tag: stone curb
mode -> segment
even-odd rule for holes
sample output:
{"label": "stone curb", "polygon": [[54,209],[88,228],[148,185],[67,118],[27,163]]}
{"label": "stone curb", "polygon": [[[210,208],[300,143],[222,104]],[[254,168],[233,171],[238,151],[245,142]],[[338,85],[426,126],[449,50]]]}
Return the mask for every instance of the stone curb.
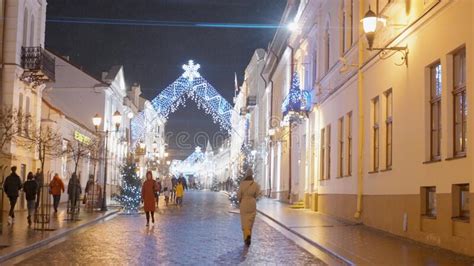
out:
{"label": "stone curb", "polygon": [[334,251],[324,246],[305,236],[297,232],[284,224],[266,213],[258,208],[258,206],[257,205],[257,210],[258,212],[271,220],[284,228],[294,234],[303,239],[312,245],[324,252],[340,260],[344,263],[348,265],[356,265],[355,263]]}
{"label": "stone curb", "polygon": [[0,263],[2,263],[31,251],[38,248],[45,246],[52,242],[62,238],[77,231],[81,229],[95,224],[107,218],[120,212],[120,208],[109,212],[102,216],[100,216],[88,222],[82,224],[76,227],[71,228],[64,231],[55,235],[39,241],[25,247],[19,249],[8,254],[0,256]]}

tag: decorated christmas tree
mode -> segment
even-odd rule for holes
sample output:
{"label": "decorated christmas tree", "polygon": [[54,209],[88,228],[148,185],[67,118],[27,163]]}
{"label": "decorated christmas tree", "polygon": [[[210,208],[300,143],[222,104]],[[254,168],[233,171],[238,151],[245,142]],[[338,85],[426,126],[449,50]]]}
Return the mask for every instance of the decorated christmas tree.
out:
{"label": "decorated christmas tree", "polygon": [[124,208],[124,213],[134,213],[138,212],[141,200],[141,181],[137,173],[136,164],[131,162],[126,162],[121,168],[122,184],[120,188],[120,195],[118,196],[118,200]]}

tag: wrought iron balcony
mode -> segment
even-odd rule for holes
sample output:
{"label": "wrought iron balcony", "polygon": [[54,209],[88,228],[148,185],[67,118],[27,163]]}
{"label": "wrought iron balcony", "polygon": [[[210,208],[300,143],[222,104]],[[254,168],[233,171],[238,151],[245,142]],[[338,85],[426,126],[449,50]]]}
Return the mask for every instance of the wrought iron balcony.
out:
{"label": "wrought iron balcony", "polygon": [[51,56],[45,52],[45,50],[41,47],[22,47],[21,61],[21,65],[24,70],[24,72],[21,78],[25,82],[34,84],[32,86],[43,84],[47,82],[55,81],[55,59]]}

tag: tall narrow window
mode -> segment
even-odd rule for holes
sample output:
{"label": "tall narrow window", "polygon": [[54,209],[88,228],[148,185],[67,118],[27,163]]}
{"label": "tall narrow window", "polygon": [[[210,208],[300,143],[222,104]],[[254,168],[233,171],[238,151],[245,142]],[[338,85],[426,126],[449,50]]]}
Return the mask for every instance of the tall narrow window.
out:
{"label": "tall narrow window", "polygon": [[349,37],[351,47],[354,42],[354,38],[353,34],[354,28],[354,0],[350,0],[350,32]]}
{"label": "tall narrow window", "polygon": [[386,142],[385,140],[386,148],[386,167],[387,169],[391,169],[392,165],[392,131],[392,122],[393,124],[392,115],[393,111],[392,100],[393,99],[392,95],[392,91],[391,89],[385,92],[386,102],[386,115],[385,119],[386,133]]}
{"label": "tall narrow window", "polygon": [[20,135],[22,135],[23,131],[22,132],[23,122],[23,93],[19,93],[18,113],[18,119],[17,117],[18,123],[18,129],[17,129]]}
{"label": "tall narrow window", "polygon": [[346,15],[345,4],[345,0],[341,0],[341,22],[340,20],[341,26],[341,54],[345,54],[344,53],[346,50],[346,30],[347,32],[346,25]]}
{"label": "tall narrow window", "polygon": [[320,147],[321,145],[320,158],[320,165],[321,169],[320,174],[320,179],[323,180],[325,179],[325,162],[326,164],[325,157],[326,150],[325,137],[325,128],[321,129],[321,142]]}
{"label": "tall narrow window", "polygon": [[25,98],[25,115],[26,117],[23,130],[24,130],[26,136],[28,136],[29,132],[29,120],[31,116],[30,111],[30,99],[27,95]]}
{"label": "tall narrow window", "polygon": [[344,132],[344,117],[342,117],[339,119],[338,130],[338,176],[341,177],[344,175],[344,137],[345,139]]}
{"label": "tall narrow window", "polygon": [[430,147],[431,160],[439,160],[441,155],[441,105],[442,83],[442,69],[440,63],[436,63],[430,67],[430,91],[431,95],[430,100],[430,117],[431,115],[430,124]]}
{"label": "tall narrow window", "polygon": [[454,109],[454,156],[463,156],[466,154],[467,134],[467,108],[466,85],[466,53],[464,48],[454,54],[453,66],[454,76],[453,74],[454,79],[453,90],[453,97],[454,101],[453,105]]}
{"label": "tall narrow window", "polygon": [[29,44],[29,46],[35,46],[35,19],[34,15],[31,15],[30,26]]}
{"label": "tall narrow window", "polygon": [[373,115],[372,120],[373,118],[372,125],[372,131],[373,137],[372,135],[373,157],[373,171],[378,171],[379,169],[379,98],[377,97],[372,100]]}
{"label": "tall narrow window", "polygon": [[24,10],[23,27],[23,38],[22,43],[24,47],[28,46],[28,13],[27,9]]}
{"label": "tall narrow window", "polygon": [[331,125],[328,125],[327,128],[327,172],[327,179],[330,179],[331,169]]}
{"label": "tall narrow window", "polygon": [[422,215],[427,217],[436,218],[437,214],[437,208],[436,191],[436,187],[421,187],[421,207]]}
{"label": "tall narrow window", "polygon": [[349,112],[347,115],[347,160],[347,175],[350,176],[352,175],[352,112]]}
{"label": "tall narrow window", "polygon": [[324,49],[325,47],[325,60],[324,64],[325,68],[325,72],[326,74],[329,70],[330,64],[330,39],[329,26],[329,22],[326,27],[324,38],[325,44]]}

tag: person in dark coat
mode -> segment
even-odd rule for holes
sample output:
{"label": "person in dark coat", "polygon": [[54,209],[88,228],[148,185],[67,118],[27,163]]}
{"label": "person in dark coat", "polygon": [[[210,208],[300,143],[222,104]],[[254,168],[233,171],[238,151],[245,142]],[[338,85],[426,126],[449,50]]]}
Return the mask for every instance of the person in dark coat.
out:
{"label": "person in dark coat", "polygon": [[35,208],[38,209],[40,201],[40,198],[41,188],[43,185],[43,176],[40,168],[37,168],[37,171],[35,175],[34,176],[34,180],[37,182],[38,186],[36,201]]}
{"label": "person in dark coat", "polygon": [[178,180],[174,175],[171,179],[172,186],[170,191],[171,193],[171,202],[175,202],[176,198],[176,191],[175,189],[178,182]]}
{"label": "person in dark coat", "polygon": [[152,173],[153,172],[149,171],[146,174],[146,179],[142,186],[141,195],[141,199],[144,204],[144,210],[146,215],[146,219],[147,221],[146,226],[149,226],[150,214],[151,214],[152,223],[154,223],[154,213],[156,208],[155,205],[155,201],[156,183],[154,179],[153,178]]}
{"label": "person in dark coat", "polygon": [[25,194],[27,202],[28,215],[27,217],[28,225],[32,224],[31,216],[33,216],[35,212],[35,202],[37,194],[38,188],[38,183],[34,180],[34,176],[32,172],[29,172],[27,176],[27,180],[23,185],[23,190]]}
{"label": "person in dark coat", "polygon": [[75,209],[77,202],[80,198],[82,191],[80,182],[76,174],[77,173],[73,173],[70,180],[69,179],[68,188],[68,194],[71,205],[70,205],[72,209]]}
{"label": "person in dark coat", "polygon": [[10,202],[10,208],[8,222],[9,224],[13,223],[14,215],[14,210],[19,194],[19,190],[21,189],[22,185],[20,177],[16,174],[17,167],[12,165],[11,170],[11,175],[7,176],[4,182],[3,187],[4,191],[8,197]]}

